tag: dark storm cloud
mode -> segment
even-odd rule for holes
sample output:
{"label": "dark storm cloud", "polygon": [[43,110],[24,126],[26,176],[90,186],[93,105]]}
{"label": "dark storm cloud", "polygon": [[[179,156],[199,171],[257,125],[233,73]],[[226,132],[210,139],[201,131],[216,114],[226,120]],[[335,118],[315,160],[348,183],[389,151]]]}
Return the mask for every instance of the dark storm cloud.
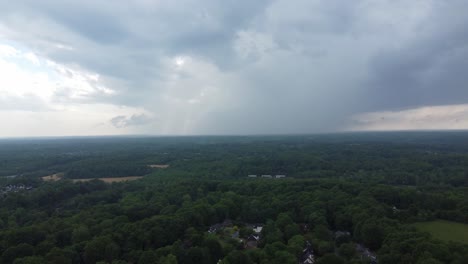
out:
{"label": "dark storm cloud", "polygon": [[[120,24],[119,18],[110,15],[100,11],[73,5],[62,8],[54,5],[55,6],[50,6],[45,10],[46,14],[59,24],[61,24],[73,31],[91,40],[101,44],[111,44],[120,42],[130,37],[128,32],[126,32],[124,26]],[[64,8],[66,8],[67,12],[64,12]],[[38,1],[37,4],[41,4]]]}
{"label": "dark storm cloud", "polygon": [[373,90],[372,96],[375,100],[373,109],[379,110],[383,108],[394,109],[414,107],[427,105],[458,104],[468,102],[468,89],[464,86],[468,81],[468,27],[468,18],[460,13],[460,10],[468,10],[468,2],[453,1],[453,5],[443,5],[440,10],[428,19],[425,25],[413,33],[414,40],[406,46],[385,50],[375,55],[371,64],[371,78],[368,84]]}
{"label": "dark storm cloud", "polygon": [[[4,1],[0,6],[0,25],[10,29],[2,35],[31,47],[38,54],[67,65],[76,65],[83,69],[100,74],[100,81],[116,92],[111,95],[93,94],[95,101],[142,108],[150,112],[167,113],[161,122],[185,131],[190,126],[193,133],[229,133],[306,132],[339,130],[350,117],[362,112],[404,109],[423,106],[459,104],[468,102],[468,90],[465,86],[468,80],[468,17],[464,14],[468,8],[468,2],[463,0],[443,1],[338,1],[298,0],[224,1],[210,0],[201,2],[192,0],[168,1],[65,1],[51,0],[39,1]],[[118,116],[111,121],[117,128],[146,121],[144,116]],[[54,48],[59,44],[71,48]],[[60,98],[65,100],[66,93]]]}

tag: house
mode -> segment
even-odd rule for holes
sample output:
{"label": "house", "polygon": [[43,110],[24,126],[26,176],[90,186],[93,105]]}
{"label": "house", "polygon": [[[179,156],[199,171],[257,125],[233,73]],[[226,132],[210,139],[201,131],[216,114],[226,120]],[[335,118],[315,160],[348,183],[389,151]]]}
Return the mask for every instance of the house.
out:
{"label": "house", "polygon": [[357,244],[356,247],[356,251],[361,255],[361,259],[366,259],[370,260],[370,263],[373,264],[377,264],[377,258],[376,254],[373,253],[367,248],[363,245],[361,244]]}
{"label": "house", "polygon": [[5,195],[9,193],[17,193],[19,192],[32,190],[34,188],[31,186],[27,186],[23,184],[19,184],[17,185],[8,185],[0,189],[0,194]]}
{"label": "house", "polygon": [[246,241],[245,248],[249,249],[256,248],[258,247],[258,243],[260,238],[258,235],[250,235],[247,239]]}
{"label": "house", "polygon": [[287,176],[283,175],[276,175],[275,178],[277,179],[284,178]]}
{"label": "house", "polygon": [[351,236],[350,232],[346,231],[336,231],[335,234],[335,239],[337,239],[344,236]]}
{"label": "house", "polygon": [[304,249],[300,258],[300,263],[305,264],[311,264],[315,263],[315,259],[314,254],[311,243],[308,241],[306,242],[306,246]]}
{"label": "house", "polygon": [[265,178],[272,178],[272,176],[270,175],[263,175],[260,177]]}
{"label": "house", "polygon": [[248,175],[248,178],[257,178],[257,175]]}
{"label": "house", "polygon": [[257,241],[257,243],[260,239],[260,235],[256,234],[253,234],[249,236],[247,240],[250,241]]}
{"label": "house", "polygon": [[222,225],[220,224],[217,224],[210,226],[208,232],[209,233],[215,233],[222,229]]}
{"label": "house", "polygon": [[263,228],[263,226],[254,226],[253,231],[257,234],[261,233],[261,232]]}
{"label": "house", "polygon": [[221,230],[227,227],[233,226],[232,225],[232,221],[228,219],[227,219],[222,223],[215,224],[209,227],[208,233],[216,233]]}

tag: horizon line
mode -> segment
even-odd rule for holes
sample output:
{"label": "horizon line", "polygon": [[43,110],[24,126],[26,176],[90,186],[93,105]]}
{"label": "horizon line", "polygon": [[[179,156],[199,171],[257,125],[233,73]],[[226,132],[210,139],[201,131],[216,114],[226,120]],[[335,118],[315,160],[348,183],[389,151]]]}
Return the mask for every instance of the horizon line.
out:
{"label": "horizon line", "polygon": [[113,138],[111,137],[120,138],[173,138],[178,137],[182,138],[187,137],[261,137],[290,136],[315,136],[347,134],[382,133],[407,133],[428,132],[432,133],[449,132],[468,132],[468,129],[408,129],[406,130],[351,130],[343,131],[321,132],[295,133],[262,133],[240,134],[168,134],[137,134],[93,135],[65,135],[61,136],[57,135],[47,136],[6,136],[4,137],[0,136],[0,140],[37,139],[67,139],[86,138]]}

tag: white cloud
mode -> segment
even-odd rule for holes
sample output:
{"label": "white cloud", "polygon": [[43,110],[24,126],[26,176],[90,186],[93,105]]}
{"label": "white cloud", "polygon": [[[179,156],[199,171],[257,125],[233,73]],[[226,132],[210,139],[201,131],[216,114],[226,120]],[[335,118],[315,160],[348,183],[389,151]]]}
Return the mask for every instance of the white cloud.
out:
{"label": "white cloud", "polygon": [[127,116],[134,113],[145,112],[141,109],[138,109],[100,104],[95,104],[82,107],[72,106],[59,111],[41,112],[10,110],[6,110],[0,111],[0,119],[2,123],[2,128],[0,131],[0,137],[16,137],[39,136],[46,136],[105,135],[134,134],[141,133],[140,130],[133,127],[129,127],[115,128],[109,121],[117,115]]}
{"label": "white cloud", "polygon": [[397,111],[387,111],[359,114],[353,118],[353,123],[348,129],[353,131],[374,130],[380,131],[393,130],[428,130],[451,129],[468,129],[468,104],[462,104],[458,105],[432,106],[423,107],[412,109]]}
{"label": "white cloud", "polygon": [[14,47],[8,45],[0,44],[0,57],[5,58],[17,56],[18,52]]}
{"label": "white cloud", "polygon": [[[31,67],[36,66],[26,57],[27,55],[20,52],[12,47],[9,47],[11,51],[15,52],[2,56],[0,53],[0,72],[2,73],[0,76],[0,93],[4,96],[23,96],[27,94],[32,94],[44,99],[51,96],[53,94],[54,82],[51,78],[56,77],[50,75],[45,71],[39,71],[31,70]],[[29,65],[27,68],[24,64]]]}
{"label": "white cloud", "polygon": [[73,103],[73,100],[85,100],[100,94],[107,95],[111,95],[116,92],[106,86],[100,80],[100,74],[86,72],[77,66],[75,67],[66,66],[52,61],[43,59],[39,57],[31,51],[23,51],[7,44],[0,47],[0,78],[0,92],[5,96],[15,96],[34,95],[43,99],[51,103],[57,103],[54,97],[57,93],[62,94],[67,90],[67,95],[65,99],[62,103]]}
{"label": "white cloud", "polygon": [[127,107],[92,101],[94,96],[109,96],[116,93],[100,81],[99,75],[63,65],[39,57],[31,51],[25,51],[3,43],[0,47],[0,97],[0,120],[2,127],[0,131],[0,136],[61,135],[113,134],[132,131],[131,128],[118,131],[107,122],[116,115],[132,115],[144,113],[144,109]]}

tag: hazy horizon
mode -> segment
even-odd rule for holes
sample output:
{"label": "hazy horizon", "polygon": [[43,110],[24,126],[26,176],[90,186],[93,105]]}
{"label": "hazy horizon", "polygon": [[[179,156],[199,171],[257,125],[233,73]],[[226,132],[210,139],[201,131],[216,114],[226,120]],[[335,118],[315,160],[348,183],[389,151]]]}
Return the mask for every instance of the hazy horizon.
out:
{"label": "hazy horizon", "polygon": [[468,130],[468,74],[468,30],[468,1],[395,1],[281,0],[239,1],[155,1],[139,0],[120,2],[95,1],[23,0],[0,2],[0,138],[83,136],[109,136],[272,135],[337,133],[359,131],[417,131]]}
{"label": "hazy horizon", "polygon": [[126,134],[104,135],[74,135],[52,136],[5,136],[7,137],[0,136],[0,140],[24,140],[71,139],[115,138],[122,138],[126,139],[131,138],[186,138],[209,137],[234,137],[232,138],[241,137],[249,137],[253,138],[260,137],[296,137],[319,136],[358,135],[368,134],[375,135],[409,134],[424,133],[424,134],[459,133],[468,133],[468,129],[452,129],[428,130],[421,129],[423,130],[370,130],[348,131],[323,132],[311,133],[288,133],[254,134],[187,134],[183,135],[165,134]]}

